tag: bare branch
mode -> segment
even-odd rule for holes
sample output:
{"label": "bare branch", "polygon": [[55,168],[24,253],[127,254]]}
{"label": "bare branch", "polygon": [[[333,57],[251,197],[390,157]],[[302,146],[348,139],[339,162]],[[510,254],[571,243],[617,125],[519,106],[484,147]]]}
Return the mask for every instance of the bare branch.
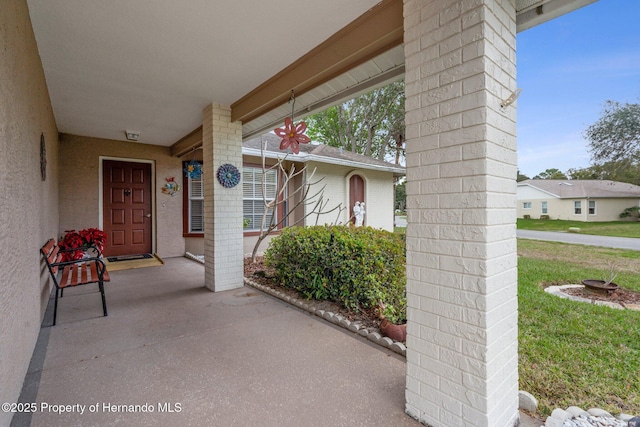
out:
{"label": "bare branch", "polygon": [[[324,177],[314,181],[315,169],[307,176],[307,170],[306,165],[299,170],[296,170],[295,163],[291,164],[289,171],[285,167],[284,162],[286,158],[278,158],[275,164],[267,168],[265,151],[267,143],[263,143],[261,147],[262,166],[261,187],[264,208],[260,224],[260,232],[252,253],[252,262],[256,262],[257,251],[262,242],[275,230],[284,225],[295,211],[300,207],[314,206],[292,224],[294,225],[301,223],[311,215],[317,215],[316,224],[321,215],[329,214],[337,210],[336,223],[343,209],[341,204],[331,209],[327,208],[329,201],[323,195],[326,185],[311,194],[311,189],[322,181]],[[276,187],[273,198],[267,198],[266,182],[267,172],[277,170]],[[300,176],[304,178],[304,183],[292,191],[289,191],[294,179]],[[278,212],[286,201],[287,205],[286,211],[276,220]],[[271,212],[268,223],[267,218]]]}

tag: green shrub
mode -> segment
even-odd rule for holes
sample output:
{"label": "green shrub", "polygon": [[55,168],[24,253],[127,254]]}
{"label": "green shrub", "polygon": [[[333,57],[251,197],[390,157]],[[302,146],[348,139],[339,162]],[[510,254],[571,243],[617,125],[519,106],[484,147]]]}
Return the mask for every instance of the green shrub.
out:
{"label": "green shrub", "polygon": [[640,207],[638,206],[632,206],[634,207],[627,208],[618,216],[621,218],[631,218],[635,220],[640,220]]}
{"label": "green shrub", "polygon": [[550,216],[548,215],[540,215],[540,218],[538,219],[543,220],[549,220],[550,218]]}
{"label": "green shrub", "polygon": [[523,214],[523,219],[529,220],[530,218],[531,220],[531,216],[527,214],[525,214],[524,216]]}
{"label": "green shrub", "polygon": [[331,300],[356,311],[376,307],[380,299],[387,305],[385,312],[391,322],[400,323],[406,320],[406,309],[405,246],[402,237],[393,233],[368,227],[332,226],[316,226],[314,227],[292,227],[284,229],[281,234],[272,240],[265,254],[265,263],[275,269],[277,278],[283,286],[297,290],[306,297],[322,300]]}

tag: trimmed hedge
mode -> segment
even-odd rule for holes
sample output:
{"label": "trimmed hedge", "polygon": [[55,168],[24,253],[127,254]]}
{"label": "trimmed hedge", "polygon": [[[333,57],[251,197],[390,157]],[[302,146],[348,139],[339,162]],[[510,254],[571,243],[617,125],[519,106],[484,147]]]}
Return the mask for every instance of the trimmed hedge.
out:
{"label": "trimmed hedge", "polygon": [[376,307],[381,299],[386,305],[385,316],[394,323],[403,323],[406,319],[406,282],[405,273],[406,267],[405,246],[403,238],[393,233],[368,227],[332,226],[315,226],[313,227],[290,227],[283,230],[281,234],[272,240],[265,254],[265,261],[267,265],[274,268],[278,279],[283,286],[297,290],[305,297],[320,300],[331,300],[356,311]]}

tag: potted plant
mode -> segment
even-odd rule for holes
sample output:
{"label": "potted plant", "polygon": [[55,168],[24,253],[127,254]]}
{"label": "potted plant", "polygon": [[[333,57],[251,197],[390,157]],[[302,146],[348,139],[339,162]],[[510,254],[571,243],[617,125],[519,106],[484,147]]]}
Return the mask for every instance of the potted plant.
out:
{"label": "potted plant", "polygon": [[63,250],[62,257],[62,261],[67,261],[80,259],[91,256],[86,253],[92,248],[97,252],[92,256],[101,256],[107,236],[105,232],[97,228],[89,228],[78,231],[74,230],[65,230],[65,235],[59,243],[61,250]]}

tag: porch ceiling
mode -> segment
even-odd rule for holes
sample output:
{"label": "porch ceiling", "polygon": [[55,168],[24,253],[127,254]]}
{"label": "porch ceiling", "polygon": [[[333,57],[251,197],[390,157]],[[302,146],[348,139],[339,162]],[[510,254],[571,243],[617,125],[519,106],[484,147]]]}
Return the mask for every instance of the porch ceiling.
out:
{"label": "porch ceiling", "polygon": [[[242,120],[245,138],[270,130],[292,111],[287,102],[290,89],[296,89],[296,116],[301,117],[402,77],[404,72],[404,57],[401,32],[402,0],[385,0],[373,10],[387,9],[392,22],[383,29],[375,21],[379,15],[370,11],[379,0],[274,0],[268,3],[249,0],[192,0],[188,2],[144,0],[67,0],[63,1],[27,0],[59,132],[125,141],[125,129],[140,132],[140,142],[170,146],[201,125],[203,108],[212,102],[232,106],[233,118]],[[517,0],[519,31],[596,0]]]}

